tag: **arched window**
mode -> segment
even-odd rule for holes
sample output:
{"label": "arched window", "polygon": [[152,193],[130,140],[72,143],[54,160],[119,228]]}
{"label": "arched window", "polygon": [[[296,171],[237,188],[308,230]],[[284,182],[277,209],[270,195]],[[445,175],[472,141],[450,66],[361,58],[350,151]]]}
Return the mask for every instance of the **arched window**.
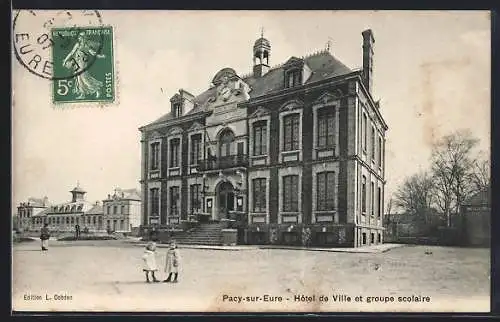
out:
{"label": "arched window", "polygon": [[82,211],[83,207],[82,205],[79,205],[77,209],[79,210],[77,211]]}
{"label": "arched window", "polygon": [[232,145],[232,144],[234,140],[234,135],[232,131],[228,129],[226,129],[221,133],[220,138],[220,151],[219,156],[222,157],[226,157],[231,155]]}
{"label": "arched window", "polygon": [[71,212],[75,212],[76,208],[76,207],[74,204],[71,208]]}

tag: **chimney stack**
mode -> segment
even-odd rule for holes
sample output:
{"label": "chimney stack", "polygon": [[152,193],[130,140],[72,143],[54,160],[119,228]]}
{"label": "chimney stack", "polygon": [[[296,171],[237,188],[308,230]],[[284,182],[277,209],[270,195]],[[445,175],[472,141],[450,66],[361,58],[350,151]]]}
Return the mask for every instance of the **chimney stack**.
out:
{"label": "chimney stack", "polygon": [[373,48],[375,41],[372,30],[368,29],[362,32],[363,42],[363,78],[364,84],[368,92],[371,93],[372,89],[373,67],[373,60],[374,50]]}

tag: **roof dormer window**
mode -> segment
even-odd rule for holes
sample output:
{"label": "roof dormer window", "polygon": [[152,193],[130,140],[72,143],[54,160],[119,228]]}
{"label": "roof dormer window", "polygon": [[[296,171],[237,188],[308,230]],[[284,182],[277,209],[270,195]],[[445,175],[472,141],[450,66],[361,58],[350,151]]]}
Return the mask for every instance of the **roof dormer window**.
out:
{"label": "roof dormer window", "polygon": [[302,71],[299,69],[294,69],[289,71],[288,72],[287,70],[285,79],[287,88],[290,88],[302,85]]}
{"label": "roof dormer window", "polygon": [[182,114],[182,106],[180,102],[175,102],[177,103],[173,103],[173,109],[174,117],[180,117]]}

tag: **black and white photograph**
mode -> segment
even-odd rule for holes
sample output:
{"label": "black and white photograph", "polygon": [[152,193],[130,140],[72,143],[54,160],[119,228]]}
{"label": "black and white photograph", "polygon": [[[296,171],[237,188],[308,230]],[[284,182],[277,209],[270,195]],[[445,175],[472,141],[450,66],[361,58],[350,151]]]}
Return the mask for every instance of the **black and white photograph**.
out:
{"label": "black and white photograph", "polygon": [[491,23],[490,11],[311,11],[39,10],[12,11],[12,310],[16,312],[443,312],[490,312],[490,253],[491,181],[490,177]]}

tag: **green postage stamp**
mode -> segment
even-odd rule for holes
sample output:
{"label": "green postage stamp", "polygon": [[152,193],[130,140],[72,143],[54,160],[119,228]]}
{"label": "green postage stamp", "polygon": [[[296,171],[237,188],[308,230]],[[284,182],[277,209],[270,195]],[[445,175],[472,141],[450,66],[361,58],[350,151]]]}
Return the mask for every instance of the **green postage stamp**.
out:
{"label": "green postage stamp", "polygon": [[115,101],[115,82],[113,48],[113,27],[105,27],[79,27],[55,28],[51,30],[53,42],[52,51],[54,77],[52,89],[54,103],[71,103],[90,102],[111,103]]}

